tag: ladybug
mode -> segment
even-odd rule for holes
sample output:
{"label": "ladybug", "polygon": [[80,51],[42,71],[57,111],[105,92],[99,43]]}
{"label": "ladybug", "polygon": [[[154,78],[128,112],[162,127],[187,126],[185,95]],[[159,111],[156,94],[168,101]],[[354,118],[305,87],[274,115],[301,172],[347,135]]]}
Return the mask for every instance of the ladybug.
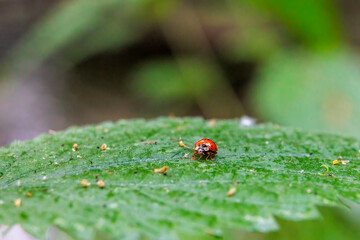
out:
{"label": "ladybug", "polygon": [[215,142],[210,139],[202,139],[196,142],[194,148],[189,147],[184,144],[181,140],[176,140],[172,138],[170,139],[177,142],[180,142],[180,146],[183,147],[194,150],[192,160],[195,160],[197,155],[199,155],[201,159],[201,157],[205,156],[207,161],[210,159],[213,160],[217,153],[217,146],[215,143]]}
{"label": "ladybug", "polygon": [[217,146],[214,141],[213,141],[210,139],[201,139],[195,143],[193,156],[192,158],[193,160],[196,159],[196,155],[205,156],[207,161],[210,159],[213,160],[213,159],[217,153]]}

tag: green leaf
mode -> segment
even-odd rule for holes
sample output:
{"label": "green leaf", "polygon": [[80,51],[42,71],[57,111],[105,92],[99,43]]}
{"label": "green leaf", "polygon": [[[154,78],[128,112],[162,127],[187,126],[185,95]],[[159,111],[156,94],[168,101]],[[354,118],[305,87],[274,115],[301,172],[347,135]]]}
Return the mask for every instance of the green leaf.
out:
{"label": "green leaf", "polygon": [[282,23],[294,36],[300,40],[307,46],[315,50],[327,51],[332,49],[336,49],[343,45],[343,38],[341,32],[341,27],[338,13],[333,0],[295,0],[291,1],[283,0],[276,0],[270,1],[256,0],[247,2],[253,3],[260,8],[270,13]]}
{"label": "green leaf", "polygon": [[176,104],[178,109],[183,109],[190,108],[192,102],[196,102],[205,116],[210,118],[216,116],[226,118],[242,115],[242,105],[234,93],[223,74],[217,65],[205,58],[190,57],[178,57],[175,62],[173,59],[159,60],[145,63],[134,69],[132,79],[129,84],[131,90],[145,99],[151,99],[146,103],[153,104],[154,111],[159,108],[163,110],[167,108],[170,113]]}
{"label": "green leaf", "polygon": [[288,125],[300,127],[310,130],[318,130],[338,132],[358,137],[360,136],[360,129],[357,127],[360,120],[360,97],[358,93],[360,89],[360,71],[358,67],[360,62],[359,58],[347,52],[343,52],[324,54],[318,54],[296,51],[291,54],[280,54],[270,59],[263,67],[258,76],[258,82],[254,86],[254,90],[252,95],[255,109],[265,118],[283,125]]}
{"label": "green leaf", "polygon": [[7,61],[17,67],[31,64],[30,69],[34,68],[50,58],[56,56],[58,62],[65,61],[65,65],[76,63],[84,58],[96,53],[114,48],[120,48],[133,41],[143,34],[143,30],[151,23],[140,22],[143,12],[143,5],[148,1],[132,1],[110,0],[99,1],[95,0],[80,0],[78,1],[68,1],[60,3],[42,19],[31,28],[30,30],[11,52],[11,58]]}
{"label": "green leaf", "polygon": [[[195,236],[209,234],[220,237],[227,228],[266,232],[279,229],[275,216],[290,220],[314,219],[320,216],[315,205],[334,206],[343,206],[340,196],[360,203],[359,189],[360,142],[356,139],[327,134],[316,134],[269,124],[246,128],[241,127],[238,120],[209,122],[199,118],[161,118],[153,120],[122,120],[116,123],[104,123],[97,126],[74,127],[54,135],[43,135],[31,141],[17,142],[0,149],[0,170],[3,174],[0,184],[0,224],[9,225],[20,223],[26,231],[39,238],[43,238],[48,228],[53,225],[76,239],[107,238],[113,239],[126,238],[175,239],[179,236]],[[193,160],[184,157],[185,153],[191,155],[192,151],[182,147],[168,138],[183,138],[184,143],[191,146],[201,138],[211,138],[217,143],[219,151],[215,161]],[[340,155],[351,162],[334,166],[330,163]],[[154,173],[153,169],[169,165],[168,174]],[[331,176],[321,176],[323,163],[328,165]],[[81,186],[82,179],[87,179],[92,185],[86,188]],[[102,189],[97,186],[96,180],[103,180],[106,186]],[[237,189],[233,196],[227,196],[228,190],[233,187]],[[110,149],[103,151],[98,148],[105,142]],[[22,201],[19,208],[13,204],[19,197]],[[78,151],[71,151],[74,143],[79,145]],[[31,192],[32,197],[26,197],[25,191]]]}
{"label": "green leaf", "polygon": [[315,219],[298,222],[296,222],[280,219],[277,220],[282,230],[265,234],[253,233],[241,231],[230,231],[226,237],[228,239],[272,239],[281,240],[292,239],[296,240],[323,239],[333,240],[342,239],[346,239],[350,240],[355,239],[359,239],[360,235],[360,220],[359,215],[360,205],[352,203],[350,209],[342,209],[330,207],[320,207],[318,211],[322,214],[322,219]]}

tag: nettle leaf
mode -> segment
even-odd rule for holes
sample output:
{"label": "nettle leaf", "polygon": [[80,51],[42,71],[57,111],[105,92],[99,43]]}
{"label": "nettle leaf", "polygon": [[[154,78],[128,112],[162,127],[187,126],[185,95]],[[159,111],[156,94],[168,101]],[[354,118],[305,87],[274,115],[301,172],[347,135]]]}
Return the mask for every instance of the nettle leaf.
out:
{"label": "nettle leaf", "polygon": [[[74,127],[52,135],[43,135],[31,141],[17,142],[0,149],[0,171],[2,175],[0,182],[0,224],[9,225],[20,223],[26,231],[39,238],[44,238],[48,227],[55,226],[76,239],[106,238],[115,239],[123,238],[176,239],[182,236],[221,235],[228,229],[238,229],[265,232],[280,229],[275,219],[298,220],[313,219],[321,216],[314,205],[333,206],[344,206],[339,197],[360,203],[359,167],[360,143],[357,139],[327,134],[316,134],[269,124],[246,128],[241,127],[238,120],[209,122],[199,118],[159,118],[154,120],[122,120],[116,123],[103,123],[97,126]],[[203,137],[214,139],[220,151],[214,161],[190,160],[191,150],[182,148],[175,142],[171,141],[170,137],[183,139],[184,143],[190,146]],[[332,161],[340,156],[349,161],[346,165],[332,165]],[[152,171],[164,166],[169,167],[166,175]],[[92,184],[86,188],[80,184],[83,178]],[[104,180],[105,188],[98,188],[96,180]],[[233,196],[226,196],[230,188],[237,188]],[[14,206],[15,199],[21,199],[21,206]],[[325,175],[318,174],[326,172],[323,163],[329,167],[329,172]],[[100,146],[105,143],[109,149],[102,151]],[[72,145],[78,143],[78,150],[72,151]],[[185,158],[185,153],[189,153],[189,157]]]}

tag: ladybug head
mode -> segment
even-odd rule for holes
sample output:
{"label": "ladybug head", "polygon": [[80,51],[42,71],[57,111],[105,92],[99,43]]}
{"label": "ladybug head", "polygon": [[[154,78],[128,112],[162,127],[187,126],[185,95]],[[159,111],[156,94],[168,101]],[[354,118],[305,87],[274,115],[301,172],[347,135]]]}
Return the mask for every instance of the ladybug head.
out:
{"label": "ladybug head", "polygon": [[195,147],[195,152],[196,150],[199,154],[209,151],[209,147],[207,146],[205,145],[207,144],[200,144]]}

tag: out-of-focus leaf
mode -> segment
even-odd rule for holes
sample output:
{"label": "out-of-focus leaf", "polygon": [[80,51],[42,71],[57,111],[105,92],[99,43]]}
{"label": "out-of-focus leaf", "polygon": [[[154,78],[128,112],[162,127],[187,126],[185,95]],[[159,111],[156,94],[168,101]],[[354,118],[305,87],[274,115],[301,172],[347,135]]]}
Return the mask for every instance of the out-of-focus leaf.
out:
{"label": "out-of-focus leaf", "polygon": [[222,74],[216,66],[206,59],[196,58],[179,58],[176,60],[167,60],[147,63],[135,69],[131,88],[133,92],[139,94],[144,98],[153,100],[157,106],[165,106],[176,103],[180,104],[184,104],[195,101],[203,111],[203,114],[208,117],[220,116],[225,117],[229,117],[240,116],[242,110],[241,105],[238,100],[234,95],[231,88],[228,88],[226,79],[223,78]]}
{"label": "out-of-focus leaf", "polygon": [[273,16],[262,11],[257,7],[244,1],[239,1],[231,0],[227,2],[227,7],[223,14],[233,20],[228,25],[232,27],[226,31],[218,47],[221,49],[220,53],[225,54],[227,58],[234,61],[243,60],[254,60],[256,61],[264,59],[275,54],[279,51],[284,48],[286,39],[280,31]]}
{"label": "out-of-focus leaf", "polygon": [[194,99],[197,94],[204,95],[211,90],[214,82],[214,74],[206,63],[192,59],[181,59],[183,66],[184,64],[183,72],[174,60],[154,61],[147,63],[134,70],[133,91],[137,92],[144,97],[153,99],[158,103],[166,103],[163,101],[174,101]]}
{"label": "out-of-focus leaf", "polygon": [[32,67],[42,63],[43,61],[57,53],[61,52],[67,61],[77,61],[83,58],[99,51],[103,51],[110,48],[122,46],[137,37],[146,26],[146,22],[142,22],[141,26],[136,22],[141,19],[142,7],[145,1],[141,0],[132,1],[112,0],[106,0],[102,1],[94,0],[81,0],[77,1],[66,1],[62,2],[43,18],[39,23],[35,25],[16,47],[13,52],[11,60],[13,64],[17,65],[22,64],[28,64]]}
{"label": "out-of-focus leaf", "polygon": [[277,221],[281,230],[274,232],[265,234],[244,232],[242,231],[229,231],[226,239],[243,239],[266,240],[286,240],[290,239],[299,240],[319,240],[317,239],[336,240],[340,239],[349,240],[360,239],[360,213],[359,211],[360,205],[353,203],[351,209],[340,208],[320,207],[321,219],[308,220],[297,222],[289,221],[278,218]]}
{"label": "out-of-focus leaf", "polygon": [[[226,7],[225,16],[233,21],[228,26],[227,30],[222,38],[218,47],[222,50],[221,53],[226,55],[227,58],[234,60],[250,60],[262,61],[281,51],[288,46],[291,46],[298,43],[312,50],[320,50],[325,51],[339,47],[342,43],[341,28],[338,14],[335,9],[332,0],[300,0],[288,1],[284,0],[264,1],[260,0],[252,1],[248,1],[228,0]],[[222,15],[217,12],[212,15]]]}
{"label": "out-of-focus leaf", "polygon": [[359,59],[348,53],[342,53],[319,55],[297,51],[292,54],[285,54],[272,58],[261,70],[252,95],[254,102],[254,106],[260,115],[267,119],[277,122],[281,124],[302,127],[307,129],[333,131],[349,134],[359,137],[360,133],[358,126],[360,119],[360,78]]}
{"label": "out-of-focus leaf", "polygon": [[292,32],[295,37],[303,41],[305,45],[313,49],[320,50],[328,50],[339,47],[342,43],[343,39],[342,39],[340,23],[339,17],[332,0],[294,0],[290,1],[286,0],[275,0],[269,1],[259,0],[251,1],[247,0],[247,2],[254,4],[265,11],[274,15],[288,30]]}

